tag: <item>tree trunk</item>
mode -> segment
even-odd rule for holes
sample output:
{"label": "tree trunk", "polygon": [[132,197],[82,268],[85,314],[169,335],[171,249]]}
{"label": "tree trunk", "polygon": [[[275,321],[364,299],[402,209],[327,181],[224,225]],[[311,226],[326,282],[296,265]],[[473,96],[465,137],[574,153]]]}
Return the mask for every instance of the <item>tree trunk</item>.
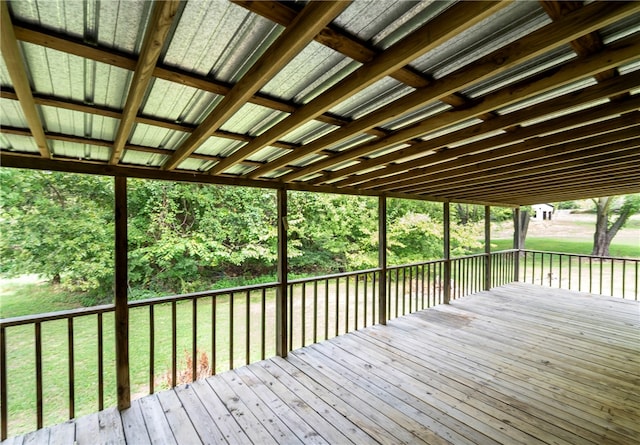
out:
{"label": "tree trunk", "polygon": [[519,223],[519,229],[520,227],[519,236],[519,245],[523,250],[525,247],[525,242],[530,220],[530,215],[529,211],[521,210],[520,215],[520,222],[516,221],[515,212],[513,214],[513,218],[514,226]]}
{"label": "tree trunk", "polygon": [[596,205],[597,218],[596,223],[596,229],[594,235],[594,240],[593,249],[591,254],[595,256],[609,256],[609,247],[611,239],[608,236],[608,230],[609,208],[610,199],[606,197],[604,198],[599,198],[595,201]]}

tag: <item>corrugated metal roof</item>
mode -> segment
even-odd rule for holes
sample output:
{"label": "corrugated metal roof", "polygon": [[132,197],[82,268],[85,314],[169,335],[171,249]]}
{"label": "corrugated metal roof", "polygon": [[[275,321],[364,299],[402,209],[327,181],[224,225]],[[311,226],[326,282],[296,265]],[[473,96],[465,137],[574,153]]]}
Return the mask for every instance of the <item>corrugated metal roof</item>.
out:
{"label": "corrugated metal roof", "polygon": [[[304,42],[297,54],[259,88],[259,94],[243,105],[218,129],[231,133],[229,138],[210,136],[189,152],[227,158],[254,137],[262,144],[222,171],[241,177],[258,168],[257,177],[302,181],[321,176],[329,179],[316,184],[336,182],[328,172],[346,169],[349,175],[377,171],[381,177],[395,174],[371,161],[393,163],[427,156],[411,150],[409,139],[428,140],[474,125],[479,134],[462,133],[459,140],[450,139],[449,148],[487,139],[503,130],[493,128],[487,118],[500,118],[516,110],[562,96],[572,99],[575,92],[595,84],[595,79],[554,80],[531,97],[514,102],[511,96],[492,109],[473,114],[473,110],[488,95],[537,78],[552,78],[556,69],[577,59],[570,44],[547,49],[506,70],[499,69],[478,78],[463,79],[475,60],[552,23],[539,2],[516,1],[467,29],[457,29],[454,37],[405,66],[331,106],[300,120],[304,123],[281,133],[273,140],[258,137],[291,114],[280,110],[309,103],[363,64],[344,54],[364,60],[396,43],[426,23],[434,22],[440,29],[449,25],[440,19],[447,8],[477,8],[477,2],[355,0],[314,41]],[[19,41],[29,82],[36,97],[36,108],[46,132],[65,134],[70,141],[48,140],[55,157],[107,161],[110,155],[109,147],[86,145],[83,138],[114,141],[120,120],[104,116],[123,112],[133,75],[130,62],[139,56],[154,3],[142,1],[25,0],[8,2],[13,23],[29,25]],[[261,3],[193,0],[180,2],[156,64],[176,72],[175,82],[152,76],[136,114],[146,118],[145,123],[134,123],[125,144],[177,150],[190,135],[170,128],[172,122],[199,126],[224,97],[204,90],[225,91],[233,86],[282,34],[284,27],[258,14],[275,17],[283,13],[283,24],[305,9],[305,2],[265,4]],[[608,20],[598,31],[607,52],[611,43],[640,33],[640,11],[620,19]],[[404,96],[416,90],[410,87],[434,76],[439,92],[453,71],[452,82],[466,87],[431,97],[426,86],[424,103],[402,108]],[[119,162],[129,166],[160,167],[168,160],[168,155],[125,149]],[[1,125],[31,131],[18,101],[2,98]],[[2,149],[37,153],[33,138],[0,132]],[[181,170],[206,172],[218,161],[187,158],[176,163]],[[536,116],[528,122],[514,122],[514,128],[554,116],[571,115],[589,105],[568,101],[568,110],[555,110],[547,116]],[[628,56],[616,66],[622,76],[640,69],[640,50],[635,57]],[[340,136],[306,150],[306,145],[354,120]],[[14,87],[4,60],[0,60],[0,83],[5,90]],[[434,124],[429,134],[414,132],[415,124],[431,117]],[[53,40],[67,36],[75,40],[68,50],[62,42],[50,43],[41,37],[53,31]],[[285,143],[300,144],[301,158],[281,146]],[[382,117],[373,122],[372,112],[394,103]],[[615,2],[597,11],[603,16],[621,6]],[[640,86],[633,86],[622,92],[637,94]],[[256,162],[268,164],[286,155],[282,162],[260,167]],[[98,105],[89,115],[80,107]],[[193,88],[203,81],[212,83],[209,87]],[[589,101],[590,105],[607,102],[605,98]],[[285,160],[302,173],[283,164]],[[320,161],[319,173],[312,169]],[[86,46],[75,55],[83,41]],[[113,59],[104,56],[114,51]]]}
{"label": "corrugated metal roof", "polygon": [[359,118],[377,109],[416,90],[390,77],[386,77],[351,96],[329,111],[333,113],[355,119]]}
{"label": "corrugated metal roof", "polygon": [[538,2],[528,1],[519,1],[514,3],[465,31],[411,63],[412,66],[419,70],[432,75],[437,79],[463,67],[501,47],[502,47],[543,26],[551,21],[541,8]]}
{"label": "corrugated metal roof", "polygon": [[[281,70],[262,88],[261,92],[286,100],[305,99],[316,96],[320,91],[316,92],[315,89],[325,89],[336,83],[349,73],[352,60],[325,46],[312,41],[308,46],[303,49],[296,57]],[[349,67],[346,71],[344,67]]]}
{"label": "corrugated metal roof", "polygon": [[224,82],[235,82],[255,62],[282,31],[284,28],[259,16],[250,13],[240,6],[231,3],[218,1],[188,1],[184,8],[173,37],[164,57],[164,63],[203,75],[210,75]]}

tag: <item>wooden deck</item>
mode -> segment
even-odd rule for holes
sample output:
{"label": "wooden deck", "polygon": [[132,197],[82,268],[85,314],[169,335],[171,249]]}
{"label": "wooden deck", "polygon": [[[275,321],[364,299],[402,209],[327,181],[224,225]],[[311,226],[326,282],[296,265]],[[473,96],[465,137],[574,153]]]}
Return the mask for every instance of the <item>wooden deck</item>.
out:
{"label": "wooden deck", "polygon": [[134,401],[131,408],[119,414],[114,408],[7,441],[5,443],[70,444],[122,443],[141,444],[255,443],[338,444],[399,443],[422,444],[640,444],[640,303],[521,284],[512,284],[392,321],[386,326],[375,326],[292,352],[287,359],[274,358]]}

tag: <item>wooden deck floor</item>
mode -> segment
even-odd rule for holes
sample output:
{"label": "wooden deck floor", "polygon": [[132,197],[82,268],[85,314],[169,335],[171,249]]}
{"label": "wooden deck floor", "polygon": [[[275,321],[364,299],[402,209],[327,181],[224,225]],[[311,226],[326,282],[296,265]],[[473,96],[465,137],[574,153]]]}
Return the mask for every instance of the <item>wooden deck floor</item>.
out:
{"label": "wooden deck floor", "polygon": [[63,444],[127,443],[132,444],[269,443],[314,444],[386,443],[431,444],[640,444],[640,303],[515,283],[456,301],[450,304],[390,321],[387,326],[375,326],[292,352],[287,359],[274,358],[135,401],[130,409],[120,413],[111,409],[7,441],[12,443]]}

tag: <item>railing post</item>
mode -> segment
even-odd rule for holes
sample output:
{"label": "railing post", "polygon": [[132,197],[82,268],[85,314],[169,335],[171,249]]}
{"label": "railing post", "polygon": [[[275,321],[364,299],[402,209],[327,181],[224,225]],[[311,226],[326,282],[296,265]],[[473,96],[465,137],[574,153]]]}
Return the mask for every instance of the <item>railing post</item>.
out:
{"label": "railing post", "polygon": [[288,270],[287,235],[288,226],[287,219],[287,188],[281,188],[277,190],[277,222],[278,226],[277,271],[278,283],[276,305],[276,354],[281,357],[286,357],[288,353],[287,313]]}
{"label": "railing post", "polygon": [[129,345],[128,336],[129,332],[128,289],[128,244],[127,221],[127,177],[115,176],[115,183],[115,335],[117,398],[118,409],[122,410],[130,407]]}
{"label": "railing post", "polygon": [[443,289],[444,293],[443,300],[443,304],[449,304],[451,293],[451,269],[450,246],[450,202],[443,202],[443,227],[444,231],[443,242],[443,252],[445,261],[444,264],[444,278]]}
{"label": "railing post", "polygon": [[520,255],[522,247],[520,243],[521,241],[521,230],[522,226],[520,206],[514,208],[515,217],[514,220],[514,244],[513,246],[516,251],[514,257],[514,275],[513,280],[518,283],[520,274]]}
{"label": "railing post", "polygon": [[491,279],[492,275],[491,264],[491,245],[490,247],[491,238],[490,234],[491,230],[490,211],[490,206],[486,205],[484,210],[485,210],[484,220],[485,224],[485,271],[484,290],[491,290]]}
{"label": "railing post", "polygon": [[379,297],[379,301],[378,320],[380,324],[386,324],[388,316],[387,311],[387,241],[387,202],[385,196],[380,196],[379,199],[378,211],[379,239],[379,261],[380,275],[378,291]]}

